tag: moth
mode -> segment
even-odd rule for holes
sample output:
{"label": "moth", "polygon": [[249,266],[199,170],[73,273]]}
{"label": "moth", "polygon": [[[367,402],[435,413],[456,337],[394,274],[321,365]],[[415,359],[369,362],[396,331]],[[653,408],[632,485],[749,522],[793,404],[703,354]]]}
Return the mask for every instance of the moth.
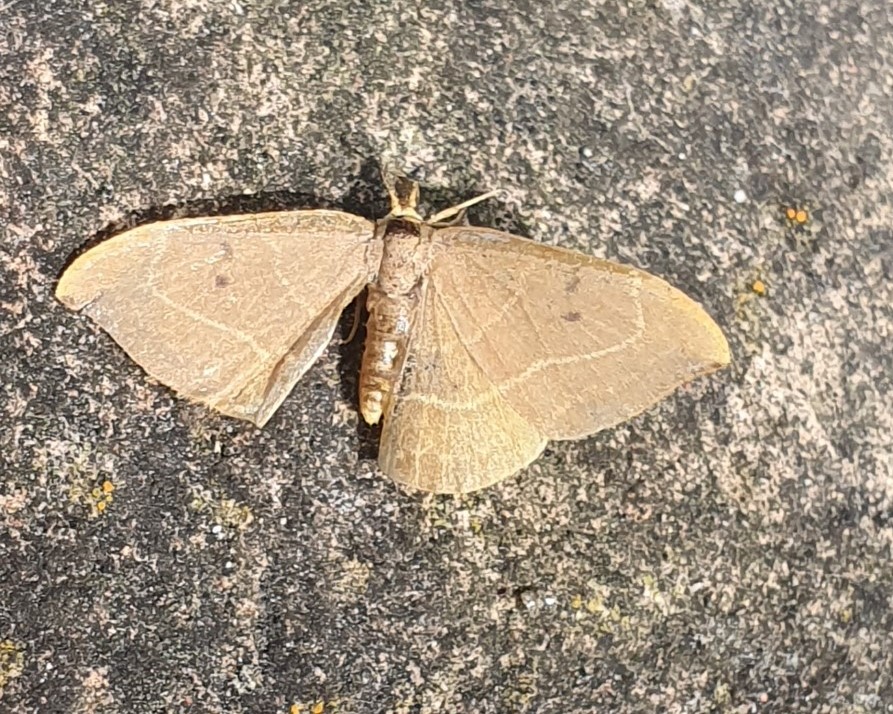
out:
{"label": "moth", "polygon": [[85,313],[106,330],[146,372],[184,397],[262,428],[330,341],[343,309],[366,287],[367,333],[359,381],[359,410],[368,424],[383,422],[379,454],[380,470],[397,482],[432,493],[466,493],[491,485],[521,470],[539,456],[549,440],[579,439],[634,417],[692,379],[727,365],[731,357],[723,332],[698,304],[663,280],[638,269],[487,228],[458,225],[466,208],[490,193],[425,219],[417,212],[419,185],[400,175],[386,180],[391,212],[376,222],[338,210],[306,210],[174,220],[136,227],[95,246],[73,261],[59,281],[55,295],[69,308]]}

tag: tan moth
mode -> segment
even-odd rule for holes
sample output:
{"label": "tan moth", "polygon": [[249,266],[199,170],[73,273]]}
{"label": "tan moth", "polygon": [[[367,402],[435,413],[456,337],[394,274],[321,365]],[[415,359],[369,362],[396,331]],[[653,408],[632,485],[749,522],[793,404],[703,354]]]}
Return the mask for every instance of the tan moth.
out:
{"label": "tan moth", "polygon": [[381,470],[397,482],[438,493],[467,493],[495,483],[529,465],[551,440],[576,439],[628,420],[692,379],[729,364],[729,348],[721,330],[698,304],[663,280],[637,269],[486,228],[446,224],[483,196],[424,220],[417,212],[418,184],[400,176],[387,182],[392,210],[377,223],[342,211],[310,210],[174,220],[133,228],[98,245],[77,258],[62,275],[55,295],[68,307],[88,313],[148,373],[186,398],[262,427],[329,343],[342,310],[367,286],[368,324],[359,384],[360,412],[370,425],[383,420],[379,459]]}

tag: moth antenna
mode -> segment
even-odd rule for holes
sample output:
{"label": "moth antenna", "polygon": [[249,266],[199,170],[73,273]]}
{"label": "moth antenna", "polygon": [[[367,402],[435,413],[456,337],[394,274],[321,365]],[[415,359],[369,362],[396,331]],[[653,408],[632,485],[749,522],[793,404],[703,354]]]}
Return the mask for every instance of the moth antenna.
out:
{"label": "moth antenna", "polygon": [[463,224],[468,225],[466,218],[467,210],[466,208],[462,208],[456,215],[447,220],[435,222],[429,222],[434,228],[441,228],[452,227]]}
{"label": "moth antenna", "polygon": [[498,195],[498,190],[493,190],[468,200],[457,205],[443,210],[428,219],[428,224],[442,224],[449,219],[461,214],[468,208],[481,202]]}

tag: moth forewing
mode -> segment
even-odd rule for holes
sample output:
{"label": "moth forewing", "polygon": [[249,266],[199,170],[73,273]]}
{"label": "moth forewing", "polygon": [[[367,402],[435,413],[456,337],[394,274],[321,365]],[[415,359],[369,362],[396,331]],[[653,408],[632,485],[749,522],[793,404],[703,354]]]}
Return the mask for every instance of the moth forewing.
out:
{"label": "moth forewing", "polygon": [[633,417],[694,377],[717,369],[729,362],[728,346],[721,331],[700,306],[664,281],[641,270],[538,243],[488,228],[445,228],[434,235],[438,246],[429,276],[453,322],[458,339],[501,396],[546,437],[553,439],[579,438]]}
{"label": "moth forewing", "polygon": [[381,242],[374,242],[374,223],[347,213],[320,210],[186,219],[150,224],[127,231],[92,248],[75,260],[61,277],[55,294],[70,308],[84,311],[113,337],[149,374],[185,397],[262,426],[321,351],[321,342],[329,340],[341,310],[377,271]]}

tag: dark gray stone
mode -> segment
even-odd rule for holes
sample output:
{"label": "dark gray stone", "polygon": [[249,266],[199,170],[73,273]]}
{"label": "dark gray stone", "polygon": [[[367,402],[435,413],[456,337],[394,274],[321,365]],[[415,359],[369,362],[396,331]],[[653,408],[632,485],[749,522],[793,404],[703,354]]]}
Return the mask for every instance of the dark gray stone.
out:
{"label": "dark gray stone", "polygon": [[[5,712],[283,712],[324,702],[327,712],[891,712],[893,699],[893,452],[893,234],[893,25],[887,0],[544,3],[280,2],[0,0],[0,709]],[[439,207],[494,187],[503,197],[471,212],[473,221],[642,266],[702,301],[727,332],[736,362],[627,424],[579,442],[554,444],[529,470],[499,486],[462,499],[406,495],[375,471],[373,434],[356,424],[356,345],[330,348],[263,432],[184,402],[145,376],[100,329],[55,303],[54,282],[74,253],[124,227],[163,217],[330,205],[372,217],[386,210],[375,164],[392,159],[416,174]],[[804,226],[786,220],[787,206],[809,211]]]}

